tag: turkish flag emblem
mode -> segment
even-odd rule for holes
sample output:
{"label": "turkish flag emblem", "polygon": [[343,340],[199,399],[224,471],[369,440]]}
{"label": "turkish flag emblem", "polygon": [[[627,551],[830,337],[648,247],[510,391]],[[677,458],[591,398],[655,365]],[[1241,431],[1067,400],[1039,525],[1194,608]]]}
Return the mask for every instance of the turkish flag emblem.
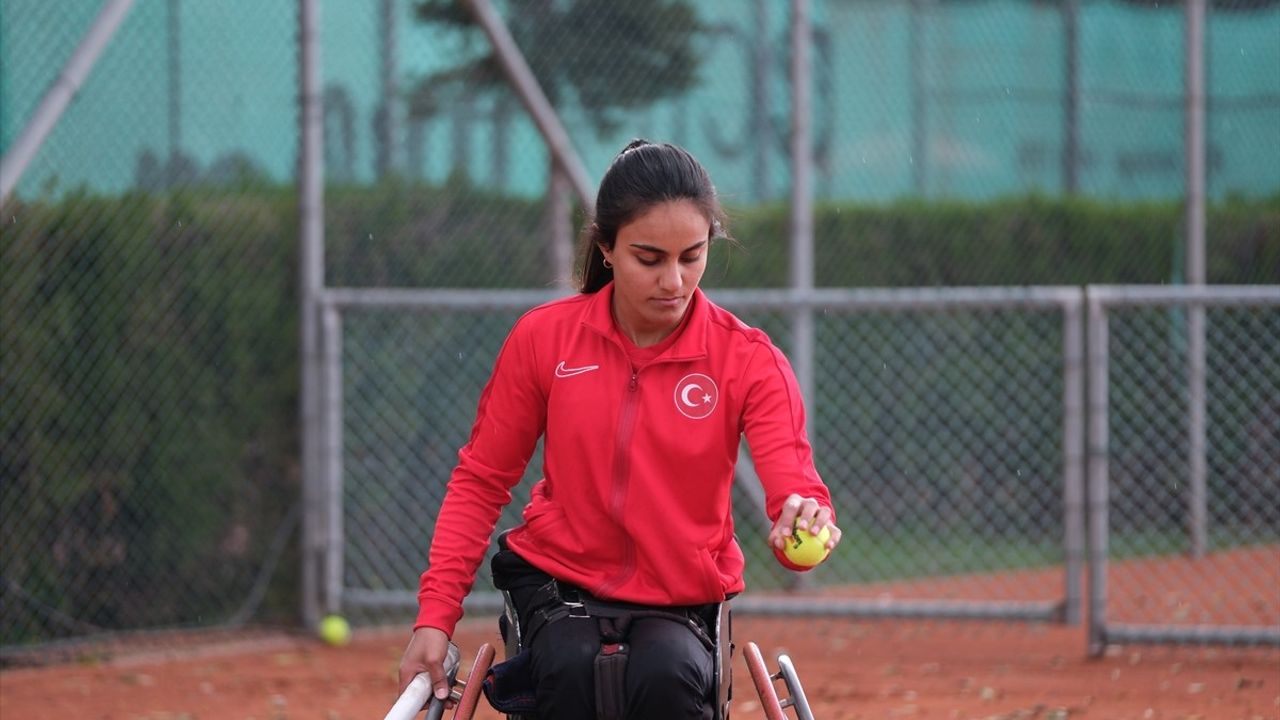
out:
{"label": "turkish flag emblem", "polygon": [[718,389],[716,383],[708,376],[697,372],[686,376],[677,383],[674,394],[674,401],[677,408],[683,415],[692,419],[703,419],[710,415],[718,403]]}

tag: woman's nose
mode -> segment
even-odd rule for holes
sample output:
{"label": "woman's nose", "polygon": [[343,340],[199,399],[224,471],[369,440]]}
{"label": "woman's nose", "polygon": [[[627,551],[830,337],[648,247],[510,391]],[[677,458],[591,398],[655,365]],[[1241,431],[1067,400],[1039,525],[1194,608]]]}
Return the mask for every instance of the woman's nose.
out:
{"label": "woman's nose", "polygon": [[660,288],[666,291],[672,291],[679,290],[682,284],[682,278],[679,265],[674,263],[664,265],[659,278]]}

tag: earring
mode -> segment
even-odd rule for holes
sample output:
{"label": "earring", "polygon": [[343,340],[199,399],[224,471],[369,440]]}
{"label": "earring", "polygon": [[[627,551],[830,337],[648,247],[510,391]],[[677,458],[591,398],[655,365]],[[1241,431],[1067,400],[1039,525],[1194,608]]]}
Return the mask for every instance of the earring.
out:
{"label": "earring", "polygon": [[606,257],[602,257],[602,263],[605,269],[612,269],[613,265],[611,261]]}

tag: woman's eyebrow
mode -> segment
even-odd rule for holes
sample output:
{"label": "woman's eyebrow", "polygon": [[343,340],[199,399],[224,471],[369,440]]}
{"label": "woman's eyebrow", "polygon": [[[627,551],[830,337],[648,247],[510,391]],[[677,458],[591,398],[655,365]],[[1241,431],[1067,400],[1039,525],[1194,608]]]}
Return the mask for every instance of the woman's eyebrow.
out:
{"label": "woman's eyebrow", "polygon": [[[667,251],[658,247],[641,243],[631,243],[630,247],[646,252],[650,252],[663,255],[667,254]],[[699,249],[707,244],[707,240],[702,240],[680,251],[680,255],[694,250]]]}

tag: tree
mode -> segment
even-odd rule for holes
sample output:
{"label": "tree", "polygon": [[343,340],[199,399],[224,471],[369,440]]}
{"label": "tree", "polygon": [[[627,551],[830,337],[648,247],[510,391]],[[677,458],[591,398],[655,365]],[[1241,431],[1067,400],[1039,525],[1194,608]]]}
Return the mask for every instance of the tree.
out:
{"label": "tree", "polygon": [[[693,45],[697,35],[705,29],[686,0],[509,0],[508,27],[552,104],[560,105],[572,94],[602,136],[615,130],[621,123],[620,113],[645,107],[661,99],[681,94],[696,83],[700,59]],[[428,116],[461,91],[502,93],[508,89],[497,58],[470,14],[457,0],[419,0],[414,8],[417,20],[450,28],[462,34],[464,51],[459,63],[419,79],[410,97],[411,115],[418,111]]]}

